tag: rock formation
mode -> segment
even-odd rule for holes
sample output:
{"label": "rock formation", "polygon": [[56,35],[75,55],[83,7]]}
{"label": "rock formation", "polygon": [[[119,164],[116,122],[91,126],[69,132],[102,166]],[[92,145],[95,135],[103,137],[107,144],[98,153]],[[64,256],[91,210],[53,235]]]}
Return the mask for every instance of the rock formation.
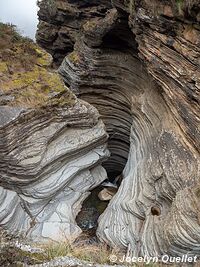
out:
{"label": "rock formation", "polygon": [[[200,43],[200,0],[189,1],[127,0],[47,0],[40,0],[39,22],[37,40],[40,45],[53,55],[54,66],[58,66],[68,90],[58,78],[58,74],[48,68],[49,59],[47,55],[33,47],[27,50],[27,46],[18,43],[16,47],[7,48],[1,53],[0,74],[1,79],[0,102],[0,226],[15,234],[22,233],[35,240],[49,239],[76,238],[81,232],[75,220],[85,199],[89,196],[90,192],[108,178],[111,183],[121,176],[118,192],[111,199],[108,206],[99,218],[97,233],[99,239],[111,246],[120,248],[133,256],[160,256],[164,254],[175,256],[187,255],[200,256],[200,186],[199,141]],[[24,48],[22,55],[31,53],[32,66],[26,62],[16,63],[13,56]]]}
{"label": "rock formation", "polygon": [[[63,60],[59,70],[63,77],[65,82],[80,98],[85,100],[97,108],[105,124],[109,135],[108,146],[112,156],[103,164],[111,180],[123,171],[123,179],[117,193],[112,199],[99,220],[98,237],[111,246],[126,249],[134,256],[140,255],[159,256],[165,253],[172,255],[200,255],[200,216],[199,193],[200,189],[199,172],[199,102],[200,80],[200,1],[140,1],[126,0],[88,1],[54,0],[54,13],[50,14],[50,7],[46,1],[41,1],[39,14],[40,22],[37,37],[38,42],[53,55],[56,65]],[[43,37],[49,28],[48,36]]]}
{"label": "rock formation", "polygon": [[[107,178],[107,174],[101,164],[109,155],[106,145],[107,135],[104,124],[99,117],[99,113],[94,107],[82,100],[77,99],[59,79],[58,75],[49,68],[49,56],[43,52],[35,45],[23,39],[13,41],[13,46],[10,42],[10,33],[12,38],[17,34],[5,26],[0,25],[8,32],[4,38],[12,45],[6,50],[0,50],[1,62],[0,74],[2,78],[0,82],[1,87],[0,96],[0,216],[0,226],[13,235],[25,235],[35,241],[48,240],[59,240],[77,237],[81,231],[74,219],[79,212],[83,201],[89,195],[91,190]],[[30,70],[26,69],[20,60],[24,55],[31,58]]]}
{"label": "rock formation", "polygon": [[81,232],[80,228],[76,225],[75,218],[80,210],[81,204],[85,198],[89,195],[89,191],[106,179],[106,172],[100,164],[104,158],[108,155],[105,145],[107,136],[101,121],[98,122],[98,114],[96,110],[86,103],[79,101],[71,108],[52,108],[46,111],[32,112],[13,107],[1,107],[1,116],[5,119],[1,121],[1,177],[0,198],[2,204],[0,208],[0,224],[12,234],[25,233],[33,239],[50,238],[54,240],[60,240],[70,236],[75,237]]}
{"label": "rock formation", "polygon": [[91,18],[98,17],[103,17],[109,8],[111,8],[111,2],[106,0],[98,1],[94,0],[88,1],[59,1],[49,0],[47,1],[39,1],[39,5],[40,9],[38,13],[40,20],[38,27],[40,29],[37,33],[37,42],[49,52],[53,57],[56,65],[60,64],[66,53],[73,51],[73,46],[77,38],[80,29],[82,24],[86,22]]}

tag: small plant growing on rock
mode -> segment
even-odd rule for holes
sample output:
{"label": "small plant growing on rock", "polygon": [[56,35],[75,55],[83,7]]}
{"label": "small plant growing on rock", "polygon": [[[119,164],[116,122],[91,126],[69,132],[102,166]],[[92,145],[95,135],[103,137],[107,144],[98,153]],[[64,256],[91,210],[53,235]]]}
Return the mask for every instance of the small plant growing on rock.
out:
{"label": "small plant growing on rock", "polygon": [[80,61],[80,55],[75,51],[74,51],[68,55],[69,60],[73,63],[76,64],[80,63],[81,59]]}
{"label": "small plant growing on rock", "polygon": [[83,26],[84,31],[86,31],[87,32],[92,30],[96,28],[97,26],[97,22],[94,20],[90,20],[86,22]]}
{"label": "small plant growing on rock", "polygon": [[134,0],[130,0],[129,5],[129,11],[131,16],[133,16],[135,13],[135,1]]}
{"label": "small plant growing on rock", "polygon": [[183,14],[183,9],[184,1],[182,0],[176,0],[176,3],[179,15]]}
{"label": "small plant growing on rock", "polygon": [[57,13],[57,8],[56,1],[54,0],[38,0],[37,3],[37,4],[40,8],[41,6],[45,9],[46,9],[50,16],[50,17],[54,17]]}

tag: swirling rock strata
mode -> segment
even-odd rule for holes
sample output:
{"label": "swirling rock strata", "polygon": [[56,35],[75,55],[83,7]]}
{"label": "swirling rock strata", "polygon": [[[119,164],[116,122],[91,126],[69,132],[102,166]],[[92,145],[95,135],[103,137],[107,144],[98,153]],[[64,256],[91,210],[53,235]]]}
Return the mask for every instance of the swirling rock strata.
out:
{"label": "swirling rock strata", "polygon": [[[97,110],[87,102],[77,99],[60,80],[58,73],[52,71],[49,67],[49,56],[43,52],[33,43],[19,39],[20,41],[13,42],[13,47],[4,51],[0,50],[0,55],[3,60],[0,65],[1,86],[0,97],[0,226],[13,235],[23,235],[35,241],[50,240],[60,240],[68,238],[75,238],[82,232],[75,220],[76,216],[79,212],[83,202],[94,188],[107,178],[107,174],[101,164],[109,155],[107,148],[107,133]],[[28,70],[21,58],[24,54],[31,57],[32,64]],[[11,26],[1,25],[1,28],[5,28],[6,38],[9,39],[9,34],[13,34]],[[2,53],[12,53],[12,61]],[[22,55],[18,54],[21,50]]]}
{"label": "swirling rock strata", "polygon": [[10,107],[0,107],[1,115],[4,119],[1,123],[1,158],[0,162],[1,170],[1,188],[0,225],[14,234],[23,233],[35,240],[44,238],[48,238],[61,240],[63,238],[76,236],[81,232],[80,228],[76,225],[75,218],[81,207],[83,200],[89,195],[89,191],[106,179],[106,173],[100,164],[108,154],[105,144],[107,136],[104,129],[102,122],[98,120],[98,114],[96,110],[86,103],[78,101],[72,108],[55,108],[45,111],[26,112],[22,110]]}
{"label": "swirling rock strata", "polygon": [[[200,246],[199,171],[199,83],[200,52],[199,47],[199,1],[192,1],[188,4],[176,5],[175,1],[117,1],[112,1],[113,8],[108,10],[104,17],[96,18],[90,18],[81,28],[75,45],[74,52],[65,58],[60,69],[66,83],[82,98],[96,106],[101,114],[110,135],[109,144],[111,156],[105,165],[108,172],[121,171],[128,157],[127,163],[123,172],[123,179],[118,191],[99,220],[99,227],[97,233],[100,239],[113,246],[128,250],[134,256],[140,255],[159,256],[164,254],[175,255],[200,255]],[[82,1],[76,1],[77,7]],[[70,14],[66,10],[66,17]]]}

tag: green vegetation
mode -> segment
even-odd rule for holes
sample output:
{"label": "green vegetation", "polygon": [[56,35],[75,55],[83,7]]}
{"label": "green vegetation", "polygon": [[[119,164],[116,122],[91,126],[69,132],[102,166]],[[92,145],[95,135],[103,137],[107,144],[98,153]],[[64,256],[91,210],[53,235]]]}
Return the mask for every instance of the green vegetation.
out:
{"label": "green vegetation", "polygon": [[84,31],[88,32],[89,31],[94,30],[97,26],[97,22],[93,19],[94,20],[90,20],[86,22],[83,26]]}
{"label": "green vegetation", "polygon": [[[13,241],[9,240],[12,243],[5,243],[5,245],[0,248],[0,266],[24,266],[21,264],[39,264],[50,261],[56,258],[66,256],[78,258],[80,260],[91,262],[100,263],[109,263],[109,256],[112,252],[105,246],[100,244],[98,245],[86,245],[70,244],[68,241],[59,243],[53,242],[40,246],[43,252],[33,253],[27,252],[17,248],[12,244],[14,240]],[[1,245],[5,241],[5,237],[2,243],[1,239]]]}
{"label": "green vegetation", "polygon": [[[45,263],[57,258],[66,256],[79,259],[81,261],[86,261],[89,263],[106,264],[110,265],[117,264],[121,262],[110,262],[110,256],[115,254],[119,261],[124,256],[124,252],[119,252],[119,250],[111,249],[106,245],[98,243],[89,245],[82,242],[73,243],[68,241],[57,243],[59,242],[51,242],[41,245],[33,245],[33,247],[39,248],[41,252],[27,252],[15,247],[13,244],[16,242],[16,239],[7,235],[6,233],[0,230],[0,266],[8,267],[9,266],[21,267],[25,265],[32,265]],[[145,267],[143,266],[152,267],[160,267],[166,265],[159,263],[154,263],[152,262],[148,264],[144,263],[125,263],[125,261],[122,265],[132,267]],[[20,239],[23,244],[23,238],[20,238]],[[170,266],[174,267],[177,265],[172,265]],[[85,237],[88,238],[88,236]]]}
{"label": "green vegetation", "polygon": [[183,10],[182,12],[184,4],[184,0],[176,0],[176,3],[179,15],[180,14],[182,14]]}
{"label": "green vegetation", "polygon": [[45,261],[49,261],[57,257],[68,256],[75,257],[81,260],[103,264],[104,263],[109,263],[109,255],[111,254],[111,250],[108,249],[107,246],[101,244],[97,245],[86,245],[70,244],[69,242],[65,242],[57,243],[52,242],[42,247],[43,248],[45,252],[42,254],[38,254],[35,259],[38,261],[44,262]]}
{"label": "green vegetation", "polygon": [[198,1],[196,0],[174,0],[176,4],[178,11],[179,15],[184,15],[184,10],[188,9],[187,10],[189,11],[195,3],[198,3]]}
{"label": "green vegetation", "polygon": [[134,0],[130,0],[129,3],[129,11],[131,16],[133,16],[135,13],[135,1]]}
{"label": "green vegetation", "polygon": [[[199,1],[197,0],[172,0],[171,2],[167,3],[167,2],[165,3],[161,1],[153,0],[145,0],[146,3],[149,8],[149,12],[150,10],[155,16],[159,15],[161,6],[163,8],[164,5],[171,5],[174,10],[174,14],[177,14],[178,12],[178,15],[184,16],[186,9],[190,14],[190,8],[191,10],[192,6],[196,4],[197,5]],[[131,16],[134,16],[136,11],[136,3],[138,3],[134,0],[124,0],[125,4],[129,9],[129,12]]]}
{"label": "green vegetation", "polygon": [[3,267],[11,266],[20,267],[25,266],[21,263],[31,264],[29,265],[40,263],[40,261],[37,261],[34,257],[34,256],[27,252],[25,252],[15,247],[11,246],[6,246],[0,250],[0,266],[5,266]]}
{"label": "green vegetation", "polygon": [[80,57],[78,53],[74,51],[68,55],[69,60],[73,63],[76,64],[80,63]]}
{"label": "green vegetation", "polygon": [[57,5],[55,0],[44,0],[46,1],[41,0],[37,0],[37,5],[40,7],[42,3],[43,6],[48,12],[50,16],[50,17],[54,17],[57,13]]}
{"label": "green vegetation", "polygon": [[74,96],[64,85],[57,72],[53,71],[50,66],[51,62],[51,56],[38,47],[31,39],[21,36],[14,25],[0,23],[0,78],[1,76],[0,85],[1,89],[5,94],[14,96],[14,100],[8,104],[15,105],[20,105],[32,108],[49,105],[57,105],[61,106],[66,105],[72,105],[74,102]]}
{"label": "green vegetation", "polygon": [[200,187],[198,187],[195,191],[196,196],[199,198],[200,198]]}

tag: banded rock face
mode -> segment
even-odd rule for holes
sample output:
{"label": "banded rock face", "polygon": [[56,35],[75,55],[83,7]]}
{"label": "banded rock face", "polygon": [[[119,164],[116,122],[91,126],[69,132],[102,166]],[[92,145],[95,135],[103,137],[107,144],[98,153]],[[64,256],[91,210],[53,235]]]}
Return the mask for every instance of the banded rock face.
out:
{"label": "banded rock face", "polygon": [[105,180],[107,176],[105,170],[101,166],[101,162],[109,155],[105,145],[107,137],[103,124],[98,118],[98,114],[96,110],[88,104],[82,101],[77,101],[73,107],[69,108],[59,108],[53,107],[49,110],[43,110],[27,111],[13,107],[4,106],[0,107],[2,120],[1,121],[1,155],[0,166],[1,164],[0,195],[1,202],[0,213],[0,225],[13,234],[25,234],[35,240],[42,240],[42,238],[50,238],[54,240],[59,240],[69,237],[75,237],[81,232],[80,228],[76,225],[75,218],[81,207],[83,200],[89,195],[89,191]]}
{"label": "banded rock face", "polygon": [[[2,59],[0,73],[1,78],[0,105],[0,227],[14,235],[23,235],[35,241],[56,240],[63,240],[76,238],[81,232],[75,220],[84,200],[88,197],[90,191],[107,178],[106,170],[100,165],[109,155],[107,148],[107,133],[97,110],[88,103],[76,98],[60,80],[58,73],[54,72],[47,66],[50,62],[47,54],[38,50],[39,48],[34,44],[29,42],[24,44],[25,40],[13,42],[13,47],[6,52],[12,53],[12,60],[6,56],[2,55],[2,49],[0,55]],[[31,52],[32,63],[28,71],[20,60],[19,50],[24,56],[24,47]],[[8,26],[4,25],[7,40],[14,30]]]}
{"label": "banded rock face", "polygon": [[[74,52],[65,58],[60,68],[60,72],[63,76],[66,83],[83,99],[88,101],[98,109],[105,123],[110,136],[108,145],[111,152],[111,156],[104,165],[108,173],[121,172],[123,168],[123,179],[118,191],[99,220],[99,227],[97,233],[100,239],[113,246],[128,250],[134,256],[140,255],[159,256],[164,254],[175,255],[189,254],[194,255],[200,255],[200,251],[199,162],[199,81],[200,55],[199,46],[200,34],[199,29],[200,7],[199,1],[191,1],[177,6],[176,1],[136,1],[112,0],[112,8],[108,7],[108,12],[102,17],[95,17],[89,18],[85,15],[87,22],[81,27],[77,36]],[[76,10],[82,1],[75,1],[73,11],[78,15],[80,9]],[[67,26],[71,12],[64,11],[66,17],[65,21]],[[70,6],[69,1],[65,1],[66,6]],[[54,24],[46,17],[49,24]],[[73,22],[78,21],[74,15]]]}
{"label": "banded rock face", "polygon": [[103,0],[99,2],[98,0],[85,1],[77,1],[69,0],[65,1],[61,0],[56,1],[52,0],[47,1],[40,1],[39,4],[40,9],[38,13],[40,20],[38,27],[37,38],[37,42],[49,52],[53,56],[55,65],[59,65],[66,54],[73,51],[73,47],[79,33],[81,26],[85,23],[91,18],[95,17],[100,18],[104,16],[107,9],[111,7],[111,3],[107,0]]}

